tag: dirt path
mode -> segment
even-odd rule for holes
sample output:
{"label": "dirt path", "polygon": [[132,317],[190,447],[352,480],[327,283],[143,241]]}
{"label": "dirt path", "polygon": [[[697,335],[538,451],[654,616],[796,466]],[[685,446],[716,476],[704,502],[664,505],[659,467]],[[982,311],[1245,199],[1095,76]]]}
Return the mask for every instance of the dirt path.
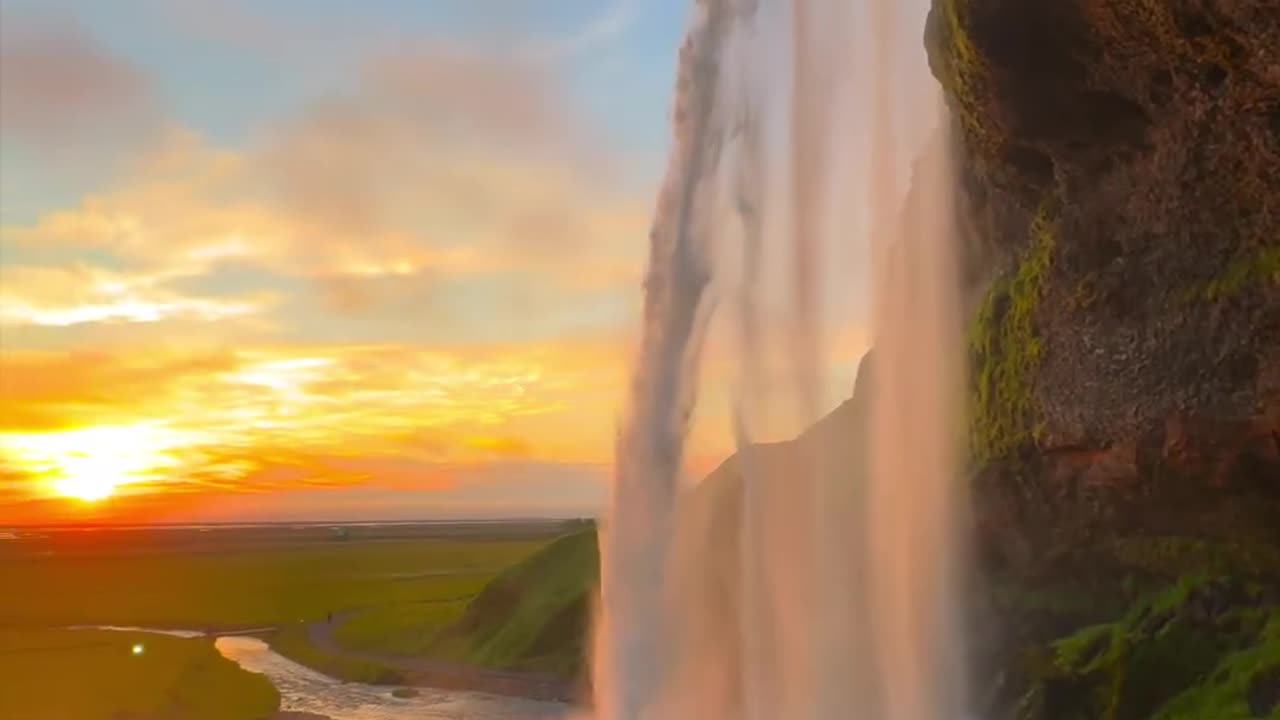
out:
{"label": "dirt path", "polygon": [[422,658],[352,651],[341,646],[334,636],[334,630],[355,613],[334,614],[332,623],[324,621],[309,623],[307,627],[308,640],[316,648],[329,654],[380,664],[398,671],[403,676],[405,685],[450,690],[470,691],[540,700],[568,702],[573,700],[573,684],[561,678],[543,674],[485,669],[463,664]]}

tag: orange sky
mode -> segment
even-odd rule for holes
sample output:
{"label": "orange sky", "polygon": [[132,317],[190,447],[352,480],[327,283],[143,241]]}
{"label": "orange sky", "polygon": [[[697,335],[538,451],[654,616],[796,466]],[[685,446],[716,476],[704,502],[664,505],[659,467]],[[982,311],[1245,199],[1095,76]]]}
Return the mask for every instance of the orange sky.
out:
{"label": "orange sky", "polygon": [[[612,342],[475,348],[426,348],[401,345],[272,347],[184,352],[157,345],[143,350],[7,351],[0,356],[0,386],[6,406],[0,437],[5,472],[0,500],[14,522],[32,521],[39,512],[85,519],[98,517],[134,521],[183,515],[212,495],[243,495],[242,503],[259,502],[261,494],[370,485],[391,491],[447,490],[457,482],[458,468],[495,463],[532,463],[591,466],[607,462],[623,362]],[[117,496],[97,503],[40,502],[52,496],[110,492]],[[122,502],[141,495],[164,496],[169,501]],[[588,496],[563,498],[568,506],[592,500]],[[236,503],[220,502],[226,513],[236,510]]]}
{"label": "orange sky", "polygon": [[[687,3],[566,0],[560,13],[513,14],[506,23],[471,15],[471,3],[370,0],[359,18],[300,11],[293,0],[261,5],[234,0],[59,2],[15,0],[4,5],[0,90],[0,523],[396,518],[593,512],[603,500],[638,315],[649,215],[667,145],[669,90]],[[691,466],[702,473],[729,453],[725,353],[712,349]],[[845,394],[864,340],[851,329],[834,342],[833,403]]]}

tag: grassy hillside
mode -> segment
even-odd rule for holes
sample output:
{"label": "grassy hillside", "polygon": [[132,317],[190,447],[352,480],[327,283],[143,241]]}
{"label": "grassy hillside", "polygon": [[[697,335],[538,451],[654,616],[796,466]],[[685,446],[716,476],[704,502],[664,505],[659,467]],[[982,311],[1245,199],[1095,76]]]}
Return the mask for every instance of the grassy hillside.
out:
{"label": "grassy hillside", "polygon": [[563,537],[502,573],[468,604],[459,619],[441,632],[434,654],[469,663],[493,668],[531,670],[570,675],[579,671],[584,658],[592,598],[599,576],[599,555],[595,529],[591,528]]}

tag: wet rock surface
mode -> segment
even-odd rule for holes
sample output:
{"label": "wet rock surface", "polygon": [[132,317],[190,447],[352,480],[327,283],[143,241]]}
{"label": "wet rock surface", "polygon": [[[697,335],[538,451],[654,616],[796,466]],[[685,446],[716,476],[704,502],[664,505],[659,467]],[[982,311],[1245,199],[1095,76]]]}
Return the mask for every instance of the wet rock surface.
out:
{"label": "wet rock surface", "polygon": [[[961,192],[958,207],[971,309],[973,495],[978,544],[973,614],[978,693],[989,718],[1275,718],[1276,627],[1247,638],[1232,629],[1274,612],[1280,575],[1280,55],[1280,14],[1269,0],[1062,0],[934,0],[924,38],[932,68],[951,106]],[[1253,600],[1201,587],[1162,615],[1151,609],[1151,597],[1206,578],[1226,578],[1255,588]],[[1135,633],[1125,644],[1093,636],[1070,668],[1043,652],[1100,624]],[[1116,677],[1154,677],[1162,672],[1197,692],[1178,700],[1167,685],[1120,688]],[[1178,665],[1174,645],[1204,641],[1205,667]],[[1153,614],[1135,625],[1140,606]]]}

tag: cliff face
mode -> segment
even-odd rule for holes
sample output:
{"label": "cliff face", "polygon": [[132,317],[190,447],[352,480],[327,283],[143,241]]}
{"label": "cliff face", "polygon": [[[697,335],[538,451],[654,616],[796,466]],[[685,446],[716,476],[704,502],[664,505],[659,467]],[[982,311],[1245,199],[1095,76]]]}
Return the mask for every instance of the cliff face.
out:
{"label": "cliff face", "polygon": [[925,37],[932,68],[944,87],[956,121],[970,266],[977,301],[971,333],[974,378],[972,443],[989,531],[1008,535],[994,545],[1014,563],[1108,533],[1189,534],[1276,543],[1280,536],[1280,318],[1280,14],[1270,0],[1062,0],[935,0]]}
{"label": "cliff face", "polygon": [[[975,603],[975,647],[990,717],[1049,718],[1265,718],[1280,714],[1280,612],[1274,591],[1280,581],[1280,12],[1271,0],[935,0],[924,37],[933,72],[948,94],[960,176],[959,215],[966,237],[966,279],[971,285],[971,442],[981,588]],[[1046,658],[1036,654],[1052,639],[1104,621],[1108,630],[1060,640]],[[1253,593],[1188,580],[1196,575],[1240,579]],[[1178,666],[1178,656],[1201,657],[1204,667]],[[1136,599],[1164,585],[1164,600]],[[1134,681],[1158,676],[1172,679],[1140,687]]]}

